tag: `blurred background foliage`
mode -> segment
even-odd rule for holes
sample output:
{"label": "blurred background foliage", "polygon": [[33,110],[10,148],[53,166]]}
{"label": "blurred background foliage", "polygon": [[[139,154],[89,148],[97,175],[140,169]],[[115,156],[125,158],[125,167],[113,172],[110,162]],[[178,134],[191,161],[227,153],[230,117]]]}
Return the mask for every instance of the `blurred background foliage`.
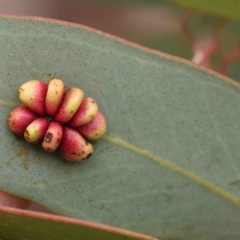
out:
{"label": "blurred background foliage", "polygon": [[[172,0],[168,1],[164,0],[9,0],[0,0],[1,13],[7,14],[45,17],[83,24],[103,31],[126,39],[139,44],[190,60],[193,58],[196,53],[190,38],[183,30],[183,17],[188,9],[194,10],[187,22],[192,32],[203,44],[208,42],[212,35],[214,27],[220,20],[226,21],[219,31],[219,47],[217,51],[206,65],[216,71],[220,71],[221,63],[223,56],[227,53],[236,50],[238,46],[240,31],[240,1],[236,0]],[[240,82],[240,59],[229,63],[227,75]]]}

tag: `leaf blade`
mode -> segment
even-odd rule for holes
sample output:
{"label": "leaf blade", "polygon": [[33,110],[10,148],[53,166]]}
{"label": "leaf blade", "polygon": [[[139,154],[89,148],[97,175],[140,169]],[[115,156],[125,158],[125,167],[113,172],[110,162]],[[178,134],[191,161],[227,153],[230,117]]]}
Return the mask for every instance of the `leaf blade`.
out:
{"label": "leaf blade", "polygon": [[122,230],[120,229],[113,228],[99,224],[90,223],[85,221],[47,214],[40,213],[23,210],[15,209],[7,207],[0,207],[0,219],[1,223],[0,230],[0,236],[6,239],[51,239],[77,239],[81,238],[88,239],[124,239],[122,240],[138,239],[153,240],[152,237]]}
{"label": "leaf blade", "polygon": [[228,2],[224,0],[216,1],[218,0],[204,1],[200,1],[182,0],[175,0],[171,1],[173,2],[183,7],[184,7],[195,10],[204,12],[208,14],[215,15],[222,17],[226,17],[230,19],[240,19],[240,15],[238,10],[237,12],[237,7],[239,4],[238,0],[234,1]]}
{"label": "leaf blade", "polygon": [[[39,78],[47,82],[54,77],[61,77],[70,86],[77,86],[84,90],[87,95],[94,98],[105,115],[108,123],[108,136],[114,136],[140,149],[145,149],[158,158],[166,159],[170,163],[196,175],[236,198],[240,197],[238,189],[233,183],[238,177],[239,164],[236,160],[240,155],[238,146],[240,130],[236,120],[240,117],[238,102],[240,89],[238,83],[210,71],[200,69],[186,61],[153,51],[137,48],[119,39],[84,28],[73,27],[58,23],[48,23],[42,20],[23,20],[3,18],[0,22],[2,39],[1,52],[4,59],[0,66],[5,91],[1,97],[4,101],[17,102],[16,88],[26,79]],[[103,139],[94,144],[95,152],[89,161],[80,165],[61,161],[57,155],[49,155],[36,146],[30,146],[23,141],[17,141],[7,128],[4,120],[9,113],[9,107],[0,105],[2,123],[0,127],[2,139],[0,165],[1,177],[0,188],[28,198],[40,203],[57,212],[65,215],[103,223],[153,235],[160,238],[173,238],[180,237],[187,239],[202,237],[206,239],[217,239],[217,236],[225,236],[227,240],[239,235],[238,225],[238,220],[239,207],[229,201],[220,194],[214,194],[206,188],[173,171],[169,168],[164,168],[155,161],[128,149],[117,146],[113,142]],[[224,230],[227,222],[230,230]],[[29,165],[28,171],[24,167],[25,163]]]}

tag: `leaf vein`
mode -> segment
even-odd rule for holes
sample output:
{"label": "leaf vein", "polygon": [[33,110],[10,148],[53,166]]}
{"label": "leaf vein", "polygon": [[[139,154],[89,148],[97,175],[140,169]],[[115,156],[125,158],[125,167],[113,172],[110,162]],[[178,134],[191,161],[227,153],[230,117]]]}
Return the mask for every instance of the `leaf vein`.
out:
{"label": "leaf vein", "polygon": [[104,135],[103,138],[111,142],[121,146],[138,154],[146,157],[158,163],[163,166],[168,168],[196,182],[212,192],[219,195],[225,199],[233,203],[238,206],[240,206],[240,199],[236,197],[228,192],[216,186],[204,179],[194,173],[187,170],[181,167],[162,158],[153,154],[147,150],[144,149],[131,144],[117,137],[115,137],[108,135]]}

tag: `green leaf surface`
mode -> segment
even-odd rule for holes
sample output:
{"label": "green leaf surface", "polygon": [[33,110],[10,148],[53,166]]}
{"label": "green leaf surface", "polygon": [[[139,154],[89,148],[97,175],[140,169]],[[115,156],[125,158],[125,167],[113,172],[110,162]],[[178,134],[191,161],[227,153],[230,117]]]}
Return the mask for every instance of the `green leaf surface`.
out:
{"label": "green leaf surface", "polygon": [[[101,5],[102,4],[107,4],[117,6],[115,5],[132,6],[140,6],[138,5],[145,6],[157,6],[161,5],[161,6],[166,4],[166,0],[101,0]],[[89,0],[89,2],[95,3],[99,4],[100,2],[97,0]]]}
{"label": "green leaf surface", "polygon": [[196,0],[170,0],[170,1],[179,5],[185,8],[204,12],[213,15],[215,15],[232,19],[240,19],[240,12],[239,10],[240,4],[239,0],[229,0],[231,1],[223,0],[200,0],[202,1]]}
{"label": "green leaf surface", "polygon": [[119,240],[153,240],[152,237],[142,235],[114,228],[109,227],[99,224],[94,224],[80,220],[73,219],[46,214],[30,212],[25,210],[21,210],[9,208],[0,207],[0,237],[4,240],[13,240],[17,239],[32,240],[32,239],[37,240],[47,239],[48,240],[67,240],[65,239],[73,240],[77,240],[81,239],[88,240],[112,240],[110,239]]}
{"label": "green leaf surface", "polygon": [[239,37],[240,33],[240,21],[228,21],[226,25],[226,28],[230,31],[234,33]]}
{"label": "green leaf surface", "polygon": [[[151,235],[158,238],[169,239],[234,240],[240,237],[240,190],[239,186],[240,152],[239,143],[240,137],[240,112],[239,103],[240,89],[237,83],[227,78],[199,68],[183,60],[132,45],[122,40],[80,26],[38,20],[20,19],[0,17],[0,78],[2,90],[0,97],[0,132],[1,136],[0,155],[0,189],[31,199],[61,214],[82,219],[101,223]],[[58,155],[45,152],[39,146],[27,144],[24,140],[16,138],[9,130],[6,123],[8,115],[15,105],[20,105],[16,91],[22,83],[31,79],[40,79],[47,82],[54,77],[61,77],[68,86],[74,86],[83,89],[86,95],[95,99],[108,122],[108,132],[104,138],[94,143],[94,155],[85,163],[71,163],[63,161]]]}

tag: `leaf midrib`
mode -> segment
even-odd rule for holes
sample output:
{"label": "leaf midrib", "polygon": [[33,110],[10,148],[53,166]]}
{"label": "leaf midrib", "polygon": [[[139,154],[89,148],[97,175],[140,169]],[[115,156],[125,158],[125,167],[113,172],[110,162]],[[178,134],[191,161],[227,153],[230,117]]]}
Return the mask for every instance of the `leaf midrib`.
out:
{"label": "leaf midrib", "polygon": [[110,135],[106,135],[102,137],[109,141],[118,145],[150,159],[158,163],[163,166],[168,168],[175,172],[176,172],[194,181],[206,188],[210,191],[221,196],[222,197],[238,206],[240,206],[240,199],[239,199],[233,195],[226,191],[218,187],[204,179],[200,177],[192,172],[187,170],[160,157],[153,154],[147,150],[142,148],[137,147],[117,137],[109,136]]}
{"label": "leaf midrib", "polygon": [[[177,173],[186,177],[199,184],[210,191],[218,195],[227,200],[235,205],[240,206],[240,199],[236,197],[228,192],[218,187],[206,180],[202,178],[194,173],[183,168],[160,157],[151,153],[151,152],[145,149],[136,146],[116,136],[104,135],[103,138],[108,141],[125,148],[136,153],[156,162],[165,167]],[[9,107],[14,107],[18,106],[18,104],[5,100],[0,98],[0,104]]]}

